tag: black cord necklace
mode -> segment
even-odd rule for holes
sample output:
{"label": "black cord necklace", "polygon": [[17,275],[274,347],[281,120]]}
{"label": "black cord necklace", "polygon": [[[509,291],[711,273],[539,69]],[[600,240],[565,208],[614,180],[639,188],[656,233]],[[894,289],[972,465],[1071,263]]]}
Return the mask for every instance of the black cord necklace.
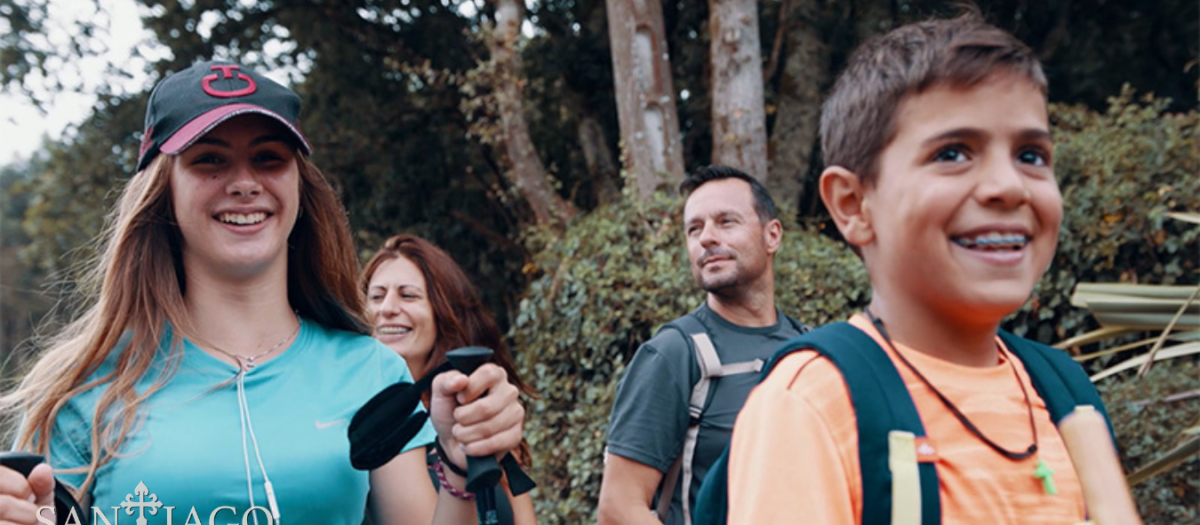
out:
{"label": "black cord necklace", "polygon": [[[1032,404],[1025,385],[1018,373],[1011,357],[1008,359],[1014,375],[1021,389],[1027,410],[1032,437],[1032,443],[1023,451],[1008,450],[987,437],[898,350],[884,327],[884,323],[867,308],[865,312],[870,321],[902,363],[923,383],[930,389],[941,402],[968,431],[994,450],[1009,460],[1018,461],[1028,458],[1036,454],[1038,450],[1038,439]],[[1053,473],[1043,461],[1039,459],[1033,476],[1042,480],[1045,492],[1052,495],[1057,493],[1052,479]]]}

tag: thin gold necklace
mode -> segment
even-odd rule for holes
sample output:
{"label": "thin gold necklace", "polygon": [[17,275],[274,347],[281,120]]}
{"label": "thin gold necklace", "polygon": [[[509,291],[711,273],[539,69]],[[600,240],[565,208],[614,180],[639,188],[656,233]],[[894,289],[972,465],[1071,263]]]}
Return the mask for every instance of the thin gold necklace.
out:
{"label": "thin gold necklace", "polygon": [[249,371],[257,366],[256,360],[267,356],[297,336],[301,328],[302,324],[297,312],[293,312],[296,317],[297,326],[294,332],[268,349],[260,353],[253,356],[240,356],[224,350],[211,343],[208,344],[212,349],[228,356],[236,362],[239,369],[239,374]]}

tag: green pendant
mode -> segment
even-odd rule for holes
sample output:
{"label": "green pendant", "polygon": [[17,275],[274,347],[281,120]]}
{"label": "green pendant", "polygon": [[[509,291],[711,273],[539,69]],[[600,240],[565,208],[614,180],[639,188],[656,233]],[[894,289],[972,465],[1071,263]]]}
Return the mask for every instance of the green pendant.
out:
{"label": "green pendant", "polygon": [[1053,479],[1054,471],[1052,471],[1044,461],[1039,459],[1035,468],[1034,477],[1039,478],[1042,482],[1044,490],[1047,495],[1057,495],[1057,489]]}

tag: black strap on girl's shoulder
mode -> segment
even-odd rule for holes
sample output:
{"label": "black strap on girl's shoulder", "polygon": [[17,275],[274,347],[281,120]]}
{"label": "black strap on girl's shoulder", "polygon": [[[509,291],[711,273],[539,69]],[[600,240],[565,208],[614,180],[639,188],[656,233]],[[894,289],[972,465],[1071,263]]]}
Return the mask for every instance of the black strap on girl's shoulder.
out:
{"label": "black strap on girl's shoulder", "polygon": [[1056,425],[1078,405],[1091,405],[1103,415],[1109,426],[1110,436],[1115,437],[1107,412],[1097,391],[1082,367],[1063,351],[1001,330],[999,336],[1011,353],[1019,359],[1029,375],[1034,388],[1045,402],[1052,419]]}
{"label": "black strap on girl's shoulder", "polygon": [[[796,351],[807,350],[816,351],[837,366],[847,386],[856,416],[859,445],[860,470],[863,486],[863,525],[886,525],[891,523],[892,507],[892,474],[889,466],[890,450],[890,432],[896,430],[909,432],[918,438],[926,436],[920,416],[904,383],[889,356],[869,335],[844,321],[824,326],[790,341],[777,351],[763,371],[763,379],[782,358]],[[921,462],[919,466],[922,524],[940,524],[940,500],[936,470],[933,462]]]}

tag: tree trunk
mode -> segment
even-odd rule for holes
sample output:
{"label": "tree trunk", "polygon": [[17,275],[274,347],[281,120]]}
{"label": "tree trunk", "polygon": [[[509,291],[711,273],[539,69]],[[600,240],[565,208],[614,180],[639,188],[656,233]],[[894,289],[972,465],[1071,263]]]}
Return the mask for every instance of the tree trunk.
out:
{"label": "tree trunk", "polygon": [[712,163],[741,169],[764,183],[767,177],[767,157],[762,64],[757,7],[754,0],[710,0],[710,37],[712,68]]}
{"label": "tree trunk", "polygon": [[622,147],[622,160],[638,199],[647,200],[657,189],[666,188],[671,191],[674,182],[683,179],[684,168],[673,85],[660,0],[607,0],[606,4],[609,26],[615,89]]}
{"label": "tree trunk", "polygon": [[770,169],[767,185],[778,202],[787,204],[796,212],[804,199],[805,179],[808,175],[817,149],[822,90],[829,78],[830,52],[828,44],[822,40],[817,24],[820,13],[820,0],[793,0],[787,13],[781,13],[781,25],[785,24],[784,64],[779,86],[776,115],[770,141]]}
{"label": "tree trunk", "polygon": [[[577,87],[571,90],[572,100],[577,108],[578,122],[577,131],[594,192],[597,204],[602,205],[618,202],[622,197],[621,192],[622,182],[618,159],[608,139],[609,135],[604,123],[598,116],[600,111],[608,111],[607,107],[597,109]],[[588,35],[595,35],[597,46],[605,52],[611,54],[607,31],[607,18],[604,0],[589,0],[583,3],[582,25]]]}
{"label": "tree trunk", "polygon": [[615,202],[620,199],[620,190],[618,182],[619,174],[618,168],[613,160],[615,157],[605,137],[603,126],[591,111],[581,106],[577,118],[577,131],[586,166],[599,204],[606,204]]}
{"label": "tree trunk", "polygon": [[496,82],[494,89],[503,132],[505,150],[510,166],[509,178],[531,207],[537,224],[564,224],[575,212],[573,205],[564,199],[555,191],[533,144],[524,115],[521,75],[522,71],[521,59],[516,49],[524,16],[523,3],[519,0],[494,0],[496,27],[489,44]]}

